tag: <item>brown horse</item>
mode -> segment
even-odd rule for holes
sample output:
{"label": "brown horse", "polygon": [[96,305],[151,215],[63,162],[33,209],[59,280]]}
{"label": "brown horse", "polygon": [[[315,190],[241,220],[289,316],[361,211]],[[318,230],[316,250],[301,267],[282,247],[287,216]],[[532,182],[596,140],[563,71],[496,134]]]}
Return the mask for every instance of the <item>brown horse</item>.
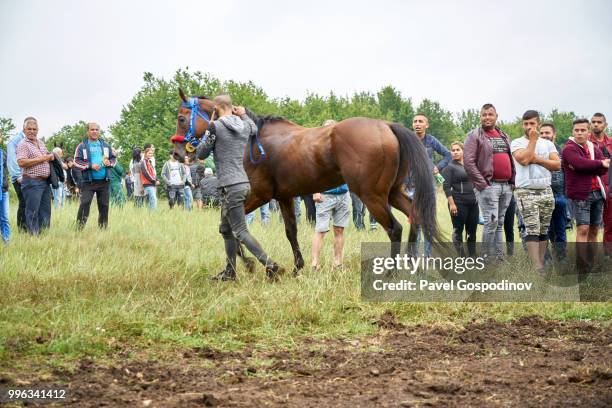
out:
{"label": "brown horse", "polygon": [[[391,206],[399,210],[421,227],[430,240],[440,240],[436,217],[434,180],[427,164],[428,158],[423,145],[413,132],[397,124],[362,117],[346,119],[336,124],[315,128],[305,128],[282,118],[274,117],[260,118],[248,111],[258,127],[258,134],[250,139],[244,154],[244,166],[251,185],[251,192],[245,204],[245,212],[249,213],[273,198],[279,202],[287,236],[293,249],[295,272],[305,265],[297,239],[297,229],[292,197],[326,191],[347,182],[350,191],[359,196],[370,212],[386,231],[392,243],[392,257],[400,251],[402,227],[392,213]],[[174,152],[180,158],[194,153],[193,145],[198,143],[205,131],[215,105],[208,97],[188,98],[180,89],[179,94],[183,102],[179,108],[176,134],[171,139],[174,144]],[[415,186],[414,203],[408,198],[404,188],[404,181],[409,173]],[[412,227],[409,241],[414,242],[416,235]],[[258,140],[263,148],[264,156],[259,149]]]}

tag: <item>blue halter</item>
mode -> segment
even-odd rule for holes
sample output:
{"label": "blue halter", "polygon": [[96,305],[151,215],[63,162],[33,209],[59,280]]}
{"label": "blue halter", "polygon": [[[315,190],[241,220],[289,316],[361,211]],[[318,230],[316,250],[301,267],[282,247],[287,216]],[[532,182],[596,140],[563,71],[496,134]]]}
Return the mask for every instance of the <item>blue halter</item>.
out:
{"label": "blue halter", "polygon": [[190,127],[188,132],[185,137],[185,141],[195,148],[199,145],[200,141],[195,135],[195,123],[198,116],[207,122],[210,122],[210,117],[205,111],[201,111],[199,106],[199,102],[198,98],[192,97],[186,102],[182,102],[181,105],[182,107],[187,108],[191,110],[190,121]]}

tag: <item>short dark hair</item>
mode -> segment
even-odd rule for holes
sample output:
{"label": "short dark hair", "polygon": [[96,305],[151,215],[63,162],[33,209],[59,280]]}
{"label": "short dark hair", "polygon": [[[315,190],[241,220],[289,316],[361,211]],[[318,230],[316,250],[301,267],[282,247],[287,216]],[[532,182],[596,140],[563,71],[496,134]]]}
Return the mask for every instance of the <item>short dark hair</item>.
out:
{"label": "short dark hair", "polygon": [[413,118],[417,116],[422,116],[426,118],[427,119],[428,119],[427,115],[421,112],[417,112],[413,117]]}
{"label": "short dark hair", "polygon": [[578,124],[585,124],[589,125],[589,120],[585,118],[578,118],[573,121],[572,126],[573,127]]}
{"label": "short dark hair", "polygon": [[539,127],[548,127],[552,128],[553,132],[556,133],[556,129],[555,125],[551,122],[545,122]]}
{"label": "short dark hair", "polygon": [[593,114],[593,117],[602,117],[605,123],[606,121],[607,123],[607,120],[604,114],[599,112],[597,112]]}
{"label": "short dark hair", "polygon": [[496,111],[496,109],[494,105],[490,103],[486,103],[482,106],[481,111],[487,110],[492,108],[493,109]]}
{"label": "short dark hair", "polygon": [[145,150],[152,147],[154,145],[151,143],[145,143],[143,147],[143,150]]}
{"label": "short dark hair", "polygon": [[528,120],[535,118],[539,121],[540,119],[540,117],[538,112],[534,110],[528,110],[523,114],[522,119],[523,121]]}
{"label": "short dark hair", "polygon": [[137,163],[141,161],[141,156],[142,152],[140,148],[134,148],[132,151],[132,159],[134,163]]}

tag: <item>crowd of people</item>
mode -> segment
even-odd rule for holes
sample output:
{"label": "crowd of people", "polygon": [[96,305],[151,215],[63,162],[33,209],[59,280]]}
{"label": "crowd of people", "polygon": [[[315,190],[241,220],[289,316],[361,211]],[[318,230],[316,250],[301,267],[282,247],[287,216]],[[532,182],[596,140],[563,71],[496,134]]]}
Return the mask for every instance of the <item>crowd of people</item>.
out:
{"label": "crowd of people", "polygon": [[[537,111],[529,110],[522,115],[523,136],[512,140],[497,125],[498,113],[492,104],[484,104],[480,111],[480,126],[469,133],[464,141],[455,141],[447,148],[435,136],[428,133],[429,119],[421,113],[414,115],[412,127],[427,152],[429,168],[445,194],[452,223],[452,240],[459,255],[476,255],[477,225],[482,224],[482,255],[489,261],[500,260],[512,253],[516,217],[523,245],[537,270],[543,271],[553,256],[563,260],[566,255],[567,228],[576,225],[576,242],[596,242],[602,225],[606,250],[612,254],[612,177],[610,173],[612,138],[605,133],[607,122],[603,114],[595,113],[590,120],[577,118],[573,123],[572,135],[562,149],[557,143],[557,131],[553,123],[542,121]],[[220,232],[224,240],[227,259],[226,268],[213,278],[220,280],[234,280],[236,276],[236,256],[242,243],[265,266],[268,277],[274,280],[283,270],[271,260],[248,230],[256,213],[244,214],[244,203],[250,191],[250,185],[242,164],[242,156],[247,140],[258,129],[242,107],[233,105],[228,95],[221,95],[214,99],[217,118],[210,121],[206,139],[198,148],[195,162],[179,162],[171,150],[159,176],[156,171],[155,148],[151,143],[132,150],[132,157],[126,172],[117,159],[117,151],[101,138],[99,124],[89,122],[84,140],[77,146],[73,157],[65,158],[61,146],[49,152],[38,136],[38,122],[33,116],[24,119],[23,130],[8,141],[6,153],[0,149],[2,191],[0,198],[0,231],[5,244],[10,238],[8,202],[9,185],[12,184],[18,200],[17,228],[35,235],[50,226],[52,204],[58,210],[66,199],[79,200],[76,227],[82,229],[86,225],[94,195],[98,204],[98,227],[107,228],[109,205],[121,206],[132,200],[137,208],[146,205],[152,212],[157,208],[158,186],[164,185],[170,210],[177,206],[189,210],[218,205],[222,209]],[[352,218],[357,230],[365,230],[365,206],[345,184],[328,191],[296,198],[295,212],[299,223],[302,200],[308,221],[314,225],[311,267],[317,269],[325,234],[333,227],[334,266],[340,267],[343,261],[344,231],[348,224],[352,207]],[[264,225],[270,223],[270,211],[279,211],[274,200],[259,209]],[[424,256],[431,256],[431,240],[419,231],[418,240],[424,241]],[[213,154],[218,176],[203,160]],[[415,188],[408,176],[405,193],[411,198]],[[370,216],[370,229],[376,229],[376,221]],[[335,121],[328,121],[322,126],[332,126]],[[434,152],[441,157],[434,163]]]}

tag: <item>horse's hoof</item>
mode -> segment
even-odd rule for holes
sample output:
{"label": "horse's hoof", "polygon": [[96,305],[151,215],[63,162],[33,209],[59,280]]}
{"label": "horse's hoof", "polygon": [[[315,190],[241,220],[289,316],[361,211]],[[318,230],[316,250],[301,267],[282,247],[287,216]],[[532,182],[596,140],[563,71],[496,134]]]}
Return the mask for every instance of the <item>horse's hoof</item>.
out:
{"label": "horse's hoof", "polygon": [[255,271],[256,266],[256,262],[253,258],[249,257],[245,258],[244,259],[244,263],[245,267],[247,270],[247,272],[253,274]]}
{"label": "horse's hoof", "polygon": [[266,267],[266,275],[269,281],[272,282],[277,282],[280,278],[286,271],[286,270],[275,263],[270,267]]}

